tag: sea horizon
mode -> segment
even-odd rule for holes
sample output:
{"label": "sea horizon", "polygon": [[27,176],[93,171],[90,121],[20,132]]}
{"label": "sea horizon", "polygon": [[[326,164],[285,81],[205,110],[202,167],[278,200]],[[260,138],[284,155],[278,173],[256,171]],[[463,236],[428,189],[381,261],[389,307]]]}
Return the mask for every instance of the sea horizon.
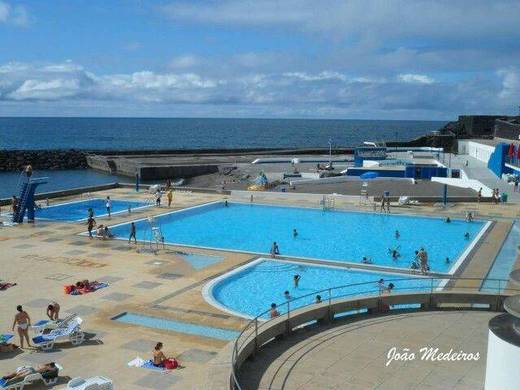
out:
{"label": "sea horizon", "polygon": [[215,118],[155,118],[133,117],[0,117],[0,150],[48,150],[67,149],[90,150],[165,150],[188,149],[247,149],[270,148],[304,148],[327,147],[330,138],[334,147],[351,147],[359,145],[364,141],[407,141],[440,129],[445,125],[447,121],[338,119]]}

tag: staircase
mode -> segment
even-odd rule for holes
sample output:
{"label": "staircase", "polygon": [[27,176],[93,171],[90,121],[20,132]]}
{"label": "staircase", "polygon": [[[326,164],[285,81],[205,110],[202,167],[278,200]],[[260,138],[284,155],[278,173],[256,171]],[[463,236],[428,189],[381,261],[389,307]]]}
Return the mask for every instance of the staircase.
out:
{"label": "staircase", "polygon": [[34,221],[35,213],[35,204],[34,197],[35,191],[38,185],[47,183],[47,178],[36,178],[32,179],[23,172],[20,176],[18,183],[19,190],[19,194],[18,204],[16,210],[14,211],[12,221],[15,223],[23,223],[24,217],[26,212],[29,221]]}

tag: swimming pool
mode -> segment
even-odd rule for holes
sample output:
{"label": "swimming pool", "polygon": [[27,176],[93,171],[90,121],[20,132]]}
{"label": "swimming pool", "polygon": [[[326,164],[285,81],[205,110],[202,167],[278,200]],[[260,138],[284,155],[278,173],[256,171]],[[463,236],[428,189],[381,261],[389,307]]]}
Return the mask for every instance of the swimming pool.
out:
{"label": "swimming pool", "polygon": [[516,261],[518,249],[520,246],[520,220],[515,220],[508,235],[503,243],[501,248],[482,284],[481,289],[482,291],[491,292],[495,292],[506,287],[506,283],[505,280],[509,280],[509,275]]}
{"label": "swimming pool", "polygon": [[[282,255],[342,262],[360,262],[364,256],[371,258],[375,265],[408,269],[416,251],[423,246],[428,252],[431,270],[438,272],[453,272],[460,263],[456,261],[468,250],[487,224],[481,221],[467,222],[458,219],[446,224],[443,219],[414,216],[402,216],[373,213],[338,211],[324,211],[320,209],[229,203],[227,208],[222,201],[162,215],[155,219],[161,227],[165,242],[191,246],[251,252],[264,255],[269,253],[272,241],[277,241]],[[137,238],[143,240],[150,231],[148,220],[144,219],[136,222]],[[112,232],[121,239],[128,239],[129,224],[112,226]],[[392,260],[388,250],[397,246],[401,256],[397,261]],[[394,235],[395,230],[399,230],[400,238],[396,239]],[[469,241],[464,238],[465,231],[471,235]],[[297,229],[298,236],[293,238],[293,229]],[[450,263],[445,262],[446,257],[450,258]]]}
{"label": "swimming pool", "polygon": [[[328,266],[319,266],[281,260],[259,259],[212,281],[205,286],[203,292],[205,298],[212,304],[225,311],[241,316],[254,317],[269,309],[270,303],[278,303],[280,312],[284,310],[285,297],[284,292],[288,290],[292,298],[307,295],[327,288],[359,283],[374,282],[367,284],[333,290],[332,297],[378,293],[377,281],[382,277],[387,285],[392,280],[404,278],[408,280],[397,280],[393,282],[396,292],[428,290],[432,288],[431,280],[419,276],[415,277],[407,275],[357,270]],[[291,310],[314,302],[315,297],[313,293],[311,296],[291,302]],[[298,288],[294,288],[293,277],[296,273],[301,276]],[[328,293],[320,293],[324,301],[328,299]]]}
{"label": "swimming pool", "polygon": [[[60,221],[79,221],[86,220],[88,216],[88,209],[92,208],[94,212],[94,218],[108,215],[107,214],[106,206],[106,200],[102,198],[94,198],[84,200],[69,202],[36,209],[35,215],[37,219],[44,219]],[[132,210],[150,206],[142,202],[135,201],[119,200],[112,199],[112,205],[111,214],[115,214],[123,212],[127,212],[130,206]]]}

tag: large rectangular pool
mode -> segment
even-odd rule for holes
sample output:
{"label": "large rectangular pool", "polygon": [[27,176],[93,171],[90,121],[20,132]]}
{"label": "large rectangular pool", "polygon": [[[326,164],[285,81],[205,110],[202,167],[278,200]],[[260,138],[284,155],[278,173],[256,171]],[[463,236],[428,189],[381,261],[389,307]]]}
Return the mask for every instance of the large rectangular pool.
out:
{"label": "large rectangular pool", "polygon": [[[439,218],[382,214],[376,213],[337,211],[324,211],[320,209],[229,203],[227,207],[219,202],[162,215],[156,218],[166,243],[268,254],[274,240],[278,243],[281,255],[341,262],[361,262],[364,256],[372,259],[374,265],[409,269],[416,251],[423,247],[428,253],[431,272],[453,272],[459,258],[466,253],[482,232],[486,223],[481,221],[468,222],[453,219],[450,224]],[[150,236],[149,222],[144,219],[136,222],[137,238],[142,240]],[[128,238],[129,224],[112,226],[112,232],[123,240]],[[397,260],[393,260],[389,250],[397,248],[401,256]],[[293,228],[297,230],[298,236],[293,238]],[[397,229],[401,237],[394,237]],[[469,233],[469,239],[465,239],[465,233]]]}
{"label": "large rectangular pool", "polygon": [[[36,209],[35,216],[38,219],[43,219],[59,221],[79,221],[86,220],[88,216],[88,212],[89,208],[92,208],[95,217],[107,216],[106,200],[101,198],[93,198],[84,200],[76,201],[53,205]],[[117,200],[113,199],[112,202],[111,214],[117,214],[123,212],[128,212],[129,207],[133,210],[149,206],[143,202],[123,200]]]}

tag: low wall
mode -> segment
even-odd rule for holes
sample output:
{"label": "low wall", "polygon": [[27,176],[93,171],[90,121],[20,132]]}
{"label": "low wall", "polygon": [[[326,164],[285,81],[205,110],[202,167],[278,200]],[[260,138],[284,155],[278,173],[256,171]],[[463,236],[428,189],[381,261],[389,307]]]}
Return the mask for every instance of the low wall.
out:
{"label": "low wall", "polygon": [[[254,355],[264,345],[276,341],[279,337],[288,335],[296,328],[314,320],[325,323],[333,321],[334,314],[343,313],[364,309],[373,314],[384,312],[387,306],[405,304],[420,304],[422,310],[437,310],[459,308],[469,310],[474,308],[475,304],[484,305],[491,311],[503,311],[503,302],[507,296],[480,292],[465,292],[433,291],[426,293],[408,293],[334,300],[317,304],[313,304],[291,311],[290,315],[283,313],[278,317],[265,322],[251,321],[246,330],[240,334],[236,341],[236,348],[233,352],[232,366],[222,368],[219,373],[215,373],[215,380],[221,382],[228,381],[230,390],[238,389],[233,382],[233,374],[238,372],[244,361]],[[364,318],[368,314],[355,314],[360,318]]]}
{"label": "low wall", "polygon": [[[120,187],[119,183],[108,183],[110,184],[96,185],[97,186],[80,187],[72,189],[63,190],[50,192],[35,194],[35,200],[39,200],[56,198],[74,195],[91,192],[101,191]],[[0,201],[0,206],[11,205],[11,198],[2,198]]]}
{"label": "low wall", "polygon": [[86,151],[70,150],[36,150],[32,151],[16,150],[0,150],[0,171],[16,171],[21,170],[28,164],[32,165],[33,169],[47,169],[51,170],[68,169],[81,169],[88,168]]}

